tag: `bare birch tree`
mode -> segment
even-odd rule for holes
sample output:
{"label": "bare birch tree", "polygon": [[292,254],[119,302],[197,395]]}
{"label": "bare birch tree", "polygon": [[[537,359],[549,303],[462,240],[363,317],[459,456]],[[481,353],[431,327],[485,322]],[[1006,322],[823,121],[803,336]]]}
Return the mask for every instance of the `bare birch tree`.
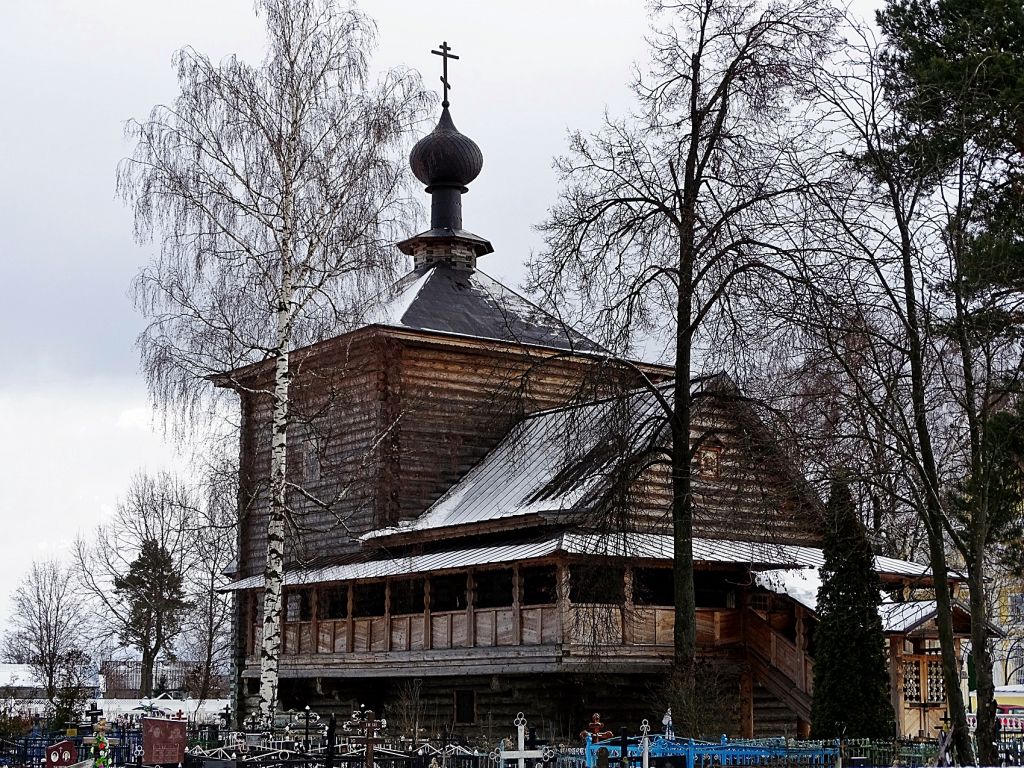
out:
{"label": "bare birch tree", "polygon": [[329,0],[258,0],[255,7],[266,18],[267,54],[261,66],[253,67],[232,57],[218,64],[188,47],[175,55],[180,93],[172,105],[155,107],[148,119],[127,125],[136,152],[119,167],[119,189],[134,206],[138,236],[159,238],[161,255],[137,279],[134,295],[150,323],[139,340],[145,374],[156,403],[180,415],[196,416],[213,397],[206,378],[215,375],[242,392],[245,386],[230,380],[230,372],[250,363],[273,360],[272,404],[270,494],[260,667],[260,713],[268,722],[276,708],[287,507],[286,461],[290,418],[291,349],[342,331],[371,282],[392,272],[397,256],[391,245],[410,216],[403,147],[428,101],[416,74],[402,70],[387,71],[375,85],[368,82],[368,59],[376,38],[373,22],[353,8],[339,9]]}
{"label": "bare birch tree", "polygon": [[804,182],[793,173],[792,156],[799,151],[805,127],[802,119],[803,83],[833,42],[836,14],[827,2],[812,0],[761,3],[742,0],[662,0],[651,3],[657,26],[650,39],[653,67],[633,84],[640,112],[630,119],[606,118],[604,127],[593,135],[571,134],[569,155],[556,161],[564,188],[542,227],[547,249],[531,263],[531,285],[554,307],[579,307],[578,321],[617,353],[628,356],[644,333],[664,332],[675,379],[667,392],[651,386],[671,438],[661,459],[671,474],[675,607],[675,665],[683,680],[692,679],[696,650],[695,604],[692,547],[694,508],[692,481],[694,455],[699,446],[691,444],[692,386],[714,345],[727,342],[741,349],[743,332],[758,333],[753,320],[759,299],[774,293],[781,278],[782,251],[793,246],[784,229],[794,224],[791,203]]}

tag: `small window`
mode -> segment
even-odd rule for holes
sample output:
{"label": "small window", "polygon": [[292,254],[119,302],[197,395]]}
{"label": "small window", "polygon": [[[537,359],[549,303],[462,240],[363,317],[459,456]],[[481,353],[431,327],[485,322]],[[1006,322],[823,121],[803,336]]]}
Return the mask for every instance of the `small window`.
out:
{"label": "small window", "polygon": [[312,620],[312,603],[310,590],[302,590],[286,592],[286,622],[307,621]]}
{"label": "small window", "polygon": [[476,708],[475,691],[471,689],[454,689],[454,696],[455,723],[461,725],[473,725],[476,721]]}
{"label": "small window", "polygon": [[621,604],[624,600],[624,570],[620,568],[591,565],[572,565],[570,571],[570,601],[580,603]]}
{"label": "small window", "polygon": [[397,580],[390,582],[390,614],[395,615],[422,613],[424,609],[424,581],[421,577],[417,579]]}
{"label": "small window", "polygon": [[486,608],[507,607],[513,605],[513,573],[511,569],[495,570],[479,571],[474,574],[475,591],[474,608]]}
{"label": "small window", "polygon": [[633,572],[633,604],[644,606],[674,606],[674,596],[673,571],[668,568],[636,568]]}
{"label": "small window", "polygon": [[368,617],[385,616],[385,600],[386,594],[384,582],[375,582],[367,584],[358,584],[353,587],[353,617]]}
{"label": "small window", "polygon": [[764,612],[768,612],[771,607],[771,600],[769,594],[764,592],[750,593],[749,600],[749,607],[755,611]]}
{"label": "small window", "polygon": [[437,612],[463,610],[467,607],[466,588],[466,573],[442,576],[433,576],[430,580],[430,600],[431,610]]}
{"label": "small window", "polygon": [[319,441],[312,437],[304,444],[302,453],[303,461],[303,474],[306,482],[314,483],[319,482],[321,475],[321,453],[319,449]]}
{"label": "small window", "polygon": [[720,477],[721,461],[721,447],[705,447],[698,450],[696,455],[697,471],[700,477],[711,479]]}
{"label": "small window", "polygon": [[319,597],[318,611],[321,619],[331,620],[348,618],[348,586],[334,586],[321,589]]}
{"label": "small window", "polygon": [[1024,594],[1017,593],[1009,595],[1008,605],[1009,609],[1008,618],[1012,620],[1017,620],[1024,619]]}
{"label": "small window", "polygon": [[537,566],[520,568],[520,577],[522,588],[522,596],[521,601],[522,605],[549,605],[557,602],[557,569],[553,566]]}

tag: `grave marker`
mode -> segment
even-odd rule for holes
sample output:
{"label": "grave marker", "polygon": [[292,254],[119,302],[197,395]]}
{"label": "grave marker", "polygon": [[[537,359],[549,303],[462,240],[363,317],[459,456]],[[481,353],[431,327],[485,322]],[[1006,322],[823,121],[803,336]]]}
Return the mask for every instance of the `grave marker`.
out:
{"label": "grave marker", "polygon": [[176,765],[184,762],[186,739],[186,724],[184,720],[157,718],[143,718],[143,762],[150,764],[172,764]]}

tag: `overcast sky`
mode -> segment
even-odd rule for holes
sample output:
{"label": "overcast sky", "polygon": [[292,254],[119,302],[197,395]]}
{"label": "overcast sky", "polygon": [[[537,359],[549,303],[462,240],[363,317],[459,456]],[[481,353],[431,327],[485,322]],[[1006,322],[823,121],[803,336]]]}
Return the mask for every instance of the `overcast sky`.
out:
{"label": "overcast sky", "polygon": [[[154,104],[171,102],[176,92],[171,53],[187,44],[217,59],[232,53],[256,64],[262,57],[262,27],[250,0],[35,0],[5,4],[0,49],[0,344],[0,508],[8,532],[0,538],[0,617],[6,612],[6,598],[33,559],[63,554],[77,532],[91,529],[109,513],[134,471],[174,466],[174,452],[152,428],[134,342],[142,324],[126,293],[131,279],[155,249],[133,241],[131,215],[115,197],[114,167],[129,150],[121,134],[125,119],[145,116]],[[422,71],[428,84],[437,85],[440,59],[428,52],[445,39],[462,58],[450,68],[452,114],[460,130],[478,142],[485,156],[484,170],[463,201],[465,226],[493,243],[497,252],[481,260],[481,269],[516,286],[525,257],[540,244],[531,227],[541,220],[556,191],[550,159],[564,150],[566,129],[596,127],[605,108],[620,114],[630,106],[627,84],[632,62],[643,58],[647,20],[642,0],[363,0],[361,7],[377,19],[381,36],[374,66],[410,65]]]}

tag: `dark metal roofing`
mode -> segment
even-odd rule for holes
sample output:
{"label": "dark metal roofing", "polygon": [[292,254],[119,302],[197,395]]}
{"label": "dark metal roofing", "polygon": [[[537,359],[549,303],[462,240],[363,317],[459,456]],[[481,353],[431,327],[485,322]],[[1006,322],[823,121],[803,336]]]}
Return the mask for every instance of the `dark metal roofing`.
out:
{"label": "dark metal roofing", "polygon": [[379,308],[368,317],[368,323],[455,334],[463,336],[586,352],[604,352],[603,348],[525,298],[482,272],[456,269],[441,262],[412,271],[394,285]]}

